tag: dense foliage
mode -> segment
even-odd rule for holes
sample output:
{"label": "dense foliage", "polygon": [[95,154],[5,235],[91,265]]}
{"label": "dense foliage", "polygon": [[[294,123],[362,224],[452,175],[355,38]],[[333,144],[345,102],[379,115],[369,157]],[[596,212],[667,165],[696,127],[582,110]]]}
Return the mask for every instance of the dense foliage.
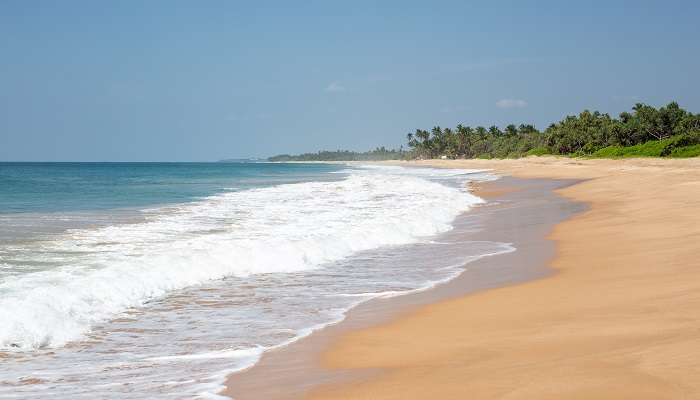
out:
{"label": "dense foliage", "polygon": [[459,125],[455,129],[435,127],[429,131],[420,129],[407,135],[412,157],[423,158],[504,158],[550,154],[601,157],[657,156],[687,157],[700,155],[700,114],[693,114],[679,107],[677,103],[673,102],[659,109],[640,103],[634,106],[631,112],[622,112],[617,119],[605,113],[584,111],[577,116],[568,116],[559,122],[551,124],[543,133],[530,124],[509,125],[502,130],[495,126],[487,128],[480,126],[475,128]]}
{"label": "dense foliage", "polygon": [[482,126],[474,127],[459,125],[453,129],[449,128],[434,127],[429,131],[419,129],[407,135],[409,151],[388,149],[382,147],[366,152],[357,152],[344,150],[326,151],[296,155],[283,154],[268,158],[269,161],[374,161],[415,158],[514,158],[531,155],[563,155],[607,158],[648,156],[657,157],[689,157],[700,156],[700,114],[693,114],[679,107],[677,103],[673,102],[658,109],[642,103],[635,104],[631,112],[622,112],[617,119],[605,113],[585,111],[552,124],[542,132],[530,124],[508,125],[503,129],[493,126],[487,128]]}
{"label": "dense foliage", "polygon": [[373,150],[365,152],[357,152],[344,150],[330,151],[320,151],[316,153],[306,153],[298,155],[291,155],[285,154],[269,157],[268,161],[278,162],[291,161],[377,161],[397,159],[402,159],[406,157],[406,152],[402,149],[396,150],[379,147]]}

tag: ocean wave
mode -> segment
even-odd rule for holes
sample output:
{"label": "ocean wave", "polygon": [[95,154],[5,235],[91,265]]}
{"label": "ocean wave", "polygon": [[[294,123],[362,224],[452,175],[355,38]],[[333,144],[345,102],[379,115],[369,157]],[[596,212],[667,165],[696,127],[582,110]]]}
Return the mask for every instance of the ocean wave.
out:
{"label": "ocean wave", "polygon": [[441,184],[434,181],[437,176],[455,178],[456,171],[427,169],[421,172],[399,167],[369,167],[347,171],[347,177],[339,181],[294,183],[215,195],[199,201],[149,210],[142,222],[115,225],[94,229],[78,229],[47,242],[30,244],[23,252],[38,262],[50,261],[61,267],[20,275],[7,276],[0,284],[0,348],[20,351],[48,347],[57,347],[82,337],[95,325],[172,291],[231,276],[244,277],[256,274],[295,272],[313,269],[348,257],[355,253],[385,246],[408,244],[451,229],[454,218],[482,200],[466,192],[465,188]]}

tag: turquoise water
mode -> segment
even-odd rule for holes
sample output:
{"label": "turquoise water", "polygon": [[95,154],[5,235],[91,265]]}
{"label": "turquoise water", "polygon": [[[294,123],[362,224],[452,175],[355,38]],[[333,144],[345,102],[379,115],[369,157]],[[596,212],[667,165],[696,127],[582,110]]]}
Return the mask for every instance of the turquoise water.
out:
{"label": "turquoise water", "polygon": [[222,192],[313,180],[335,178],[328,172],[337,171],[341,166],[325,164],[228,163],[6,163],[0,162],[0,213],[75,211],[138,207],[156,204],[184,202]]}
{"label": "turquoise water", "polygon": [[0,163],[0,398],[105,399],[212,399],[220,389],[226,374],[251,366],[265,351],[283,346],[343,318],[345,311],[369,299],[423,290],[457,276],[465,263],[484,256],[513,250],[506,243],[466,242],[463,234],[476,228],[469,219],[458,217],[482,201],[468,192],[467,182],[492,178],[481,171],[317,164],[223,163]]}

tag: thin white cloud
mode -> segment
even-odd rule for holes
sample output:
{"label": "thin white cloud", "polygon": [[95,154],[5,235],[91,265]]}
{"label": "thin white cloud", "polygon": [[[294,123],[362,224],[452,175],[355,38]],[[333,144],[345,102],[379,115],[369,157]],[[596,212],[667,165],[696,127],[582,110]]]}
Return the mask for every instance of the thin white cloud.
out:
{"label": "thin white cloud", "polygon": [[335,82],[331,82],[325,89],[326,92],[342,92],[346,91],[346,88],[338,82],[336,80]]}
{"label": "thin white cloud", "polygon": [[503,109],[520,108],[522,108],[527,107],[528,103],[526,101],[519,99],[501,99],[496,102],[496,106]]}

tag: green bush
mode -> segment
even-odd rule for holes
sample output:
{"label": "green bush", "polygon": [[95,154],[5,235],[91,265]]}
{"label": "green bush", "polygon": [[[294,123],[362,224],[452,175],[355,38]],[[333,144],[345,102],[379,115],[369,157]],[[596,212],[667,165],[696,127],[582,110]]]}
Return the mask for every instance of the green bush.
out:
{"label": "green bush", "polygon": [[627,147],[615,146],[609,146],[601,149],[593,153],[590,157],[597,158],[613,158],[636,157],[692,157],[700,155],[700,133],[696,132],[679,135],[667,139],[650,141],[645,143]]}
{"label": "green bush", "polygon": [[598,158],[615,158],[622,157],[624,153],[624,148],[620,146],[609,146],[598,150],[591,155],[591,157]]}
{"label": "green bush", "polygon": [[547,148],[545,147],[536,147],[526,152],[527,157],[528,156],[540,156],[547,155],[551,154]]}
{"label": "green bush", "polygon": [[660,157],[662,152],[670,139],[658,141],[650,141],[636,145],[627,147],[613,146],[609,146],[596,151],[591,156],[595,158],[645,157]]}
{"label": "green bush", "polygon": [[700,144],[700,132],[696,131],[691,132],[674,136],[668,140],[668,142],[662,151],[660,156],[669,156],[677,149]]}
{"label": "green bush", "polygon": [[594,153],[602,147],[596,145],[596,144],[590,142],[588,143],[587,143],[577,151],[581,156],[588,155],[590,155]]}
{"label": "green bush", "polygon": [[700,144],[695,145],[675,148],[669,155],[669,157],[678,158],[682,158],[695,157],[700,156]]}
{"label": "green bush", "polygon": [[633,146],[625,148],[625,153],[622,157],[660,157],[662,152],[667,145],[668,139],[664,140],[654,140]]}

